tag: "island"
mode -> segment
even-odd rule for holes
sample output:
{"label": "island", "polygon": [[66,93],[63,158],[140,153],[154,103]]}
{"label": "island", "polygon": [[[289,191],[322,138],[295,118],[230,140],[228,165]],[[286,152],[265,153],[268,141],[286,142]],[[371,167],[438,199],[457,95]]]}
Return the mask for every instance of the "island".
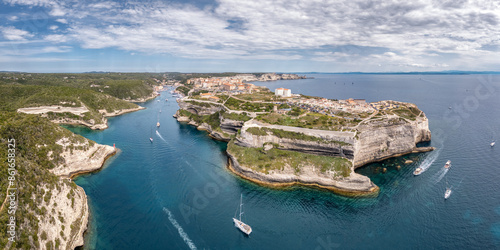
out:
{"label": "island", "polygon": [[425,152],[435,149],[431,147],[417,147],[418,143],[431,141],[431,136],[426,115],[414,104],[389,100],[370,103],[360,99],[334,100],[291,93],[290,89],[278,88],[273,92],[266,88],[247,83],[233,82],[229,79],[225,82],[214,79],[192,82],[187,96],[177,99],[180,108],[174,116],[180,122],[186,122],[202,130],[208,131],[209,135],[215,139],[228,142],[227,153],[229,170],[242,178],[265,186],[280,187],[294,185],[310,186],[330,190],[341,195],[352,196],[372,196],[378,194],[379,189],[368,177],[355,173],[355,169],[370,163],[411,153]]}

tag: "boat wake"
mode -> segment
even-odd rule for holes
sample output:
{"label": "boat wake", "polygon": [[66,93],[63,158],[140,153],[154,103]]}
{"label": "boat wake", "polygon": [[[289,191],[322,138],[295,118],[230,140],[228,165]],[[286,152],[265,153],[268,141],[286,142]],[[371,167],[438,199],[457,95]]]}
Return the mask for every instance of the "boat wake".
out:
{"label": "boat wake", "polygon": [[198,248],[194,244],[189,237],[175,219],[172,214],[171,211],[164,207],[163,208],[164,212],[168,214],[168,218],[173,226],[178,230],[179,234],[183,239],[186,243],[190,249],[194,250]]}
{"label": "boat wake", "polygon": [[437,151],[428,155],[420,165],[419,167],[422,169],[422,173],[426,171],[432,165],[439,155],[440,151],[440,150]]}
{"label": "boat wake", "polygon": [[167,142],[162,136],[159,132],[160,131],[156,130],[156,133],[160,138],[161,139],[165,142]]}
{"label": "boat wake", "polygon": [[436,173],[435,177],[436,175],[436,179],[435,184],[439,183],[449,170],[450,169],[444,168],[442,170],[437,173]]}

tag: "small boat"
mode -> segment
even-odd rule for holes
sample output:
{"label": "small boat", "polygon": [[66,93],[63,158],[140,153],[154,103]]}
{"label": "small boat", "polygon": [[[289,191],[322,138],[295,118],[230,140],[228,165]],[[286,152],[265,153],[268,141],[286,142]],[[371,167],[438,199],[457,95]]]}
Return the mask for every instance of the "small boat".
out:
{"label": "small boat", "polygon": [[490,144],[491,148],[492,147],[495,145],[495,141],[492,141]]}
{"label": "small boat", "polygon": [[444,198],[447,199],[451,196],[452,191],[450,187],[449,189],[447,186],[444,196]]}
{"label": "small boat", "polygon": [[152,144],[153,142],[152,131],[152,127],[151,130],[151,135],[149,139]]}
{"label": "small boat", "polygon": [[451,187],[448,186],[448,182],[446,178],[446,190],[444,196],[445,199],[448,199],[450,196],[452,192]]}
{"label": "small boat", "polygon": [[167,99],[164,100],[168,102],[168,97]]}
{"label": "small boat", "polygon": [[159,127],[160,127],[160,122],[157,122],[156,126]]}
{"label": "small boat", "polygon": [[239,219],[233,218],[233,223],[234,221],[235,227],[236,227],[240,230],[247,235],[248,235],[252,232],[252,228],[248,225],[242,222],[241,219],[241,215],[243,214],[242,209],[242,204],[243,206],[242,199],[242,195],[241,193],[240,201],[240,205],[239,207],[240,211],[239,215]]}
{"label": "small boat", "polygon": [[415,176],[420,175],[423,171],[424,170],[420,167],[417,167],[414,171],[413,173]]}
{"label": "small boat", "polygon": [[444,166],[445,169],[447,169],[451,167],[451,162],[449,159]]}

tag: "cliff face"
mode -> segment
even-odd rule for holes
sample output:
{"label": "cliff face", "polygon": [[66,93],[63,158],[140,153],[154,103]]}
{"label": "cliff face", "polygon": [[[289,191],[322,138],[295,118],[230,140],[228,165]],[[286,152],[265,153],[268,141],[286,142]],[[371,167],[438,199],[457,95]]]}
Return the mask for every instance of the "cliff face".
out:
{"label": "cliff face", "polygon": [[48,199],[43,199],[39,205],[43,210],[47,211],[45,214],[37,216],[39,223],[38,238],[40,241],[40,246],[46,247],[48,242],[53,246],[58,245],[58,249],[73,249],[84,244],[84,240],[83,235],[87,227],[89,216],[86,194],[82,188],[71,183],[67,180],[60,180],[58,184],[58,189],[52,189],[45,185],[43,189]]}
{"label": "cliff face", "polygon": [[[426,117],[422,116],[413,121],[393,120],[374,120],[359,125],[357,134],[353,132],[343,132],[319,130],[281,126],[264,124],[254,121],[249,121],[245,123],[241,130],[240,134],[236,139],[236,144],[241,146],[250,147],[262,147],[267,143],[272,143],[277,144],[280,149],[290,150],[321,155],[338,156],[352,160],[355,168],[362,166],[366,164],[397,156],[414,152],[425,152],[433,149],[429,147],[417,148],[416,144],[421,142],[430,141],[431,135],[428,125],[428,121]],[[295,139],[281,138],[271,134],[265,135],[255,135],[247,131],[250,127],[271,128],[285,130],[316,137],[322,141],[315,141]]]}
{"label": "cliff face", "polygon": [[[87,228],[89,217],[89,212],[86,195],[84,190],[67,179],[59,179],[59,188],[55,189],[44,187],[46,193],[51,192],[50,199],[44,201],[41,205],[51,212],[44,216],[39,216],[39,227],[38,238],[41,240],[40,245],[45,246],[47,242],[54,242],[59,241],[60,249],[73,249],[84,244],[84,239],[83,235]],[[89,141],[85,139],[84,143],[71,143],[68,138],[62,138],[56,142],[63,147],[63,152],[60,154],[64,162],[55,168],[49,171],[62,178],[70,178],[79,174],[95,171],[102,167],[106,159],[117,152],[116,148],[110,146],[97,144],[90,145]]]}
{"label": "cliff face", "polygon": [[[354,133],[350,132],[344,132],[317,130],[275,125],[270,125],[251,120],[245,123],[241,129],[241,133],[236,139],[236,144],[241,146],[258,148],[263,146],[267,143],[271,143],[275,144],[277,148],[282,149],[314,154],[320,155],[344,157],[350,159],[354,159],[354,149],[353,145],[354,141]],[[295,133],[299,133],[318,138],[319,140],[315,141],[287,138],[281,138],[271,133],[264,135],[256,135],[249,132],[248,128],[265,128],[276,129]]]}
{"label": "cliff face", "polygon": [[210,102],[205,102],[197,100],[189,101],[190,100],[186,100],[182,101],[178,101],[179,108],[188,111],[196,115],[200,116],[213,114],[224,109],[221,105],[213,104],[208,103]]}
{"label": "cliff face", "polygon": [[239,121],[223,118],[225,117],[221,117],[220,123],[220,127],[223,132],[234,135],[235,134],[237,133],[239,129],[241,129],[244,124],[244,122],[243,121]]}
{"label": "cliff face", "polygon": [[261,173],[245,166],[240,165],[236,157],[234,156],[228,151],[229,160],[229,164],[228,168],[234,173],[243,178],[266,186],[279,187],[284,187],[297,184],[325,189],[344,195],[350,196],[367,195],[376,195],[380,189],[367,177],[353,172],[348,177],[338,178],[334,178],[328,173],[323,173],[313,166],[303,166],[298,174],[293,168],[287,166],[280,170],[273,170],[268,173]]}
{"label": "cliff face", "polygon": [[423,114],[414,121],[375,120],[362,124],[358,128],[358,139],[355,144],[355,155],[353,163],[355,167],[359,167],[371,162],[378,161],[392,157],[414,152],[422,152],[431,150],[433,149],[428,147],[422,148],[416,148],[417,143],[431,140],[431,133],[428,127],[428,120]]}

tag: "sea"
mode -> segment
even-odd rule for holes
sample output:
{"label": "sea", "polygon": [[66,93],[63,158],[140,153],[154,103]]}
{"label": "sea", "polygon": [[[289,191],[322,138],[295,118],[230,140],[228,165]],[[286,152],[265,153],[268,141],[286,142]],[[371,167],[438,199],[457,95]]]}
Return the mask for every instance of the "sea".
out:
{"label": "sea", "polygon": [[[500,75],[364,74],[308,74],[308,79],[261,82],[254,83],[273,90],[280,87],[289,88],[294,93],[336,99],[357,98],[369,101],[392,100],[414,103],[427,115],[433,140],[426,144],[437,148],[431,152],[407,155],[363,166],[355,171],[369,177],[381,190],[376,198],[348,198],[320,189],[293,187],[276,189],[263,187],[239,178],[227,170],[226,143],[213,140],[206,133],[184,123],[177,122],[172,116],[179,108],[169,91],[161,92],[161,96],[140,105],[147,109],[109,118],[109,128],[103,131],[93,131],[83,127],[67,127],[72,131],[101,144],[115,145],[120,152],[108,160],[102,170],[76,178],[75,183],[84,188],[88,198],[91,215],[83,249],[353,249],[500,249],[500,144],[490,147],[492,140],[500,141]],[[239,215],[240,196],[244,202],[242,220],[254,229],[248,237],[233,226],[232,218]],[[412,174],[418,166],[426,170],[419,177]],[[452,188],[452,195],[445,201],[444,194],[447,186]],[[446,171],[443,166],[450,159],[453,166]],[[412,164],[405,164],[405,160],[413,160]],[[162,124],[156,128],[157,120]]]}

